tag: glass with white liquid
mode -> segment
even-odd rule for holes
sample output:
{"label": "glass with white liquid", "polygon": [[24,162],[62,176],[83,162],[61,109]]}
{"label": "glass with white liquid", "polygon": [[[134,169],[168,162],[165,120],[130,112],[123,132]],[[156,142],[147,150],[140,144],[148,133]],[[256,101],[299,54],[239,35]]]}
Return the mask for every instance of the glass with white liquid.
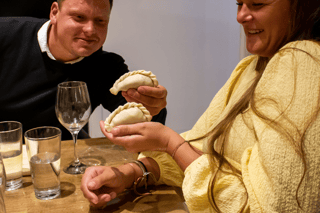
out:
{"label": "glass with white liquid", "polygon": [[0,152],[1,152],[6,173],[6,190],[9,191],[17,189],[22,186],[22,123],[15,121],[5,121],[0,123]]}
{"label": "glass with white liquid", "polygon": [[25,132],[25,140],[27,148],[27,152],[30,165],[30,170],[36,198],[43,200],[53,199],[60,196],[60,179],[61,145],[61,132],[59,128],[53,127],[38,127]]}

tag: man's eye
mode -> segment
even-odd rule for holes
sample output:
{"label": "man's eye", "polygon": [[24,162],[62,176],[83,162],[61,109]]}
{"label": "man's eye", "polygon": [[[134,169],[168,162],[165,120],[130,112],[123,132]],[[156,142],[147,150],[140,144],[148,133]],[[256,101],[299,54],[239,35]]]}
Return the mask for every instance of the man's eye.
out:
{"label": "man's eye", "polygon": [[100,19],[95,21],[97,22],[95,23],[101,24],[99,25],[104,25],[108,22],[106,20]]}
{"label": "man's eye", "polygon": [[84,17],[80,15],[76,15],[78,16],[74,16],[74,18],[76,21],[80,21],[84,20]]}

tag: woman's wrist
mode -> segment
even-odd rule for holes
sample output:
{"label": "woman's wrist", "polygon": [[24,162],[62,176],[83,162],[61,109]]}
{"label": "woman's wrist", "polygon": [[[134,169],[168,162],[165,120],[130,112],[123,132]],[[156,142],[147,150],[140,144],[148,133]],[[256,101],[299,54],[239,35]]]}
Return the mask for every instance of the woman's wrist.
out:
{"label": "woman's wrist", "polygon": [[[139,178],[143,176],[143,171],[140,166],[136,163],[135,162],[132,162],[128,163],[118,167],[118,168],[120,171],[124,176],[125,188],[132,188],[133,185],[138,179]],[[151,158],[147,158],[149,157],[140,159],[138,160],[145,166],[147,171],[152,173],[156,179],[157,180],[159,179],[160,175],[160,170],[158,164]],[[151,181],[149,182],[153,182],[155,181]]]}
{"label": "woman's wrist", "polygon": [[143,175],[141,170],[138,165],[137,165],[133,163],[128,163],[123,165],[118,167],[118,168],[124,176],[125,182],[125,188],[132,188],[132,187],[134,183],[137,179],[139,177]]}
{"label": "woman's wrist", "polygon": [[171,156],[177,151],[176,148],[183,144],[185,140],[177,133],[173,136],[171,137],[170,138],[167,145],[166,153],[170,155]]}

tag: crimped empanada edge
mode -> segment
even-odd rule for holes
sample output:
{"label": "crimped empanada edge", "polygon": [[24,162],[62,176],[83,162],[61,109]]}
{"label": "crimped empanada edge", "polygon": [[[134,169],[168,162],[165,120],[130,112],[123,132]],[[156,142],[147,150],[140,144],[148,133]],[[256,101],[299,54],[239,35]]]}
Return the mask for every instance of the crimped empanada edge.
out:
{"label": "crimped empanada edge", "polygon": [[[147,120],[148,121],[149,121],[153,118],[152,117],[150,113],[141,103],[129,102],[122,106],[120,106],[109,115],[106,119],[104,123],[105,125],[105,129],[109,132],[114,126],[111,125],[111,122],[115,116],[121,112],[122,110],[131,108],[138,107],[143,113]],[[111,126],[111,129],[110,128]]]}
{"label": "crimped empanada edge", "polygon": [[158,85],[159,84],[155,74],[154,75],[151,71],[139,70],[135,70],[137,71],[133,71],[126,73],[123,75],[118,79],[114,83],[112,88],[110,88],[110,92],[115,95],[120,91],[116,92],[116,90],[115,85],[119,83],[125,79],[126,78],[133,75],[138,74],[140,74],[149,77],[152,81],[154,85],[154,87],[157,87]]}

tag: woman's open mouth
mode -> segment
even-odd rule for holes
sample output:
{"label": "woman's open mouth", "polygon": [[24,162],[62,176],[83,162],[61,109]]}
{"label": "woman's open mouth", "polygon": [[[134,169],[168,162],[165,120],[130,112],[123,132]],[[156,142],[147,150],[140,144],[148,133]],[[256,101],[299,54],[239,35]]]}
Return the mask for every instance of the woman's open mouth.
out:
{"label": "woman's open mouth", "polygon": [[264,31],[265,30],[248,30],[248,34],[258,34]]}

